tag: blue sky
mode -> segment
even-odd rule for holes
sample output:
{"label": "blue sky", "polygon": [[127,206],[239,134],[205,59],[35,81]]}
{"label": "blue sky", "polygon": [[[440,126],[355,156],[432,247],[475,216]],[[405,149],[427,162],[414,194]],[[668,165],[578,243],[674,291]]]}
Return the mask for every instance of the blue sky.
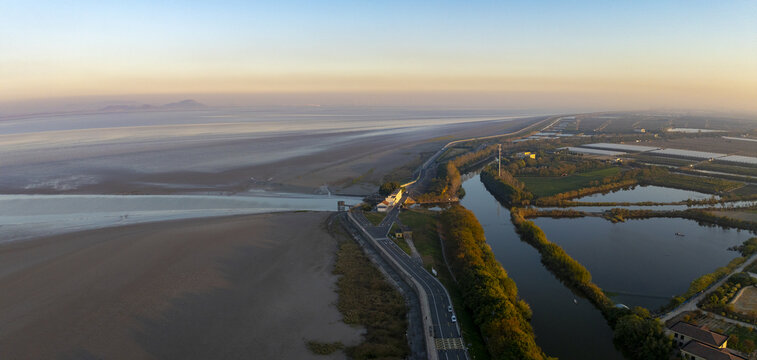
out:
{"label": "blue sky", "polygon": [[663,92],[674,104],[696,103],[727,91],[729,96],[713,100],[711,106],[749,107],[746,100],[757,95],[757,1],[568,1],[368,2],[350,1],[248,2],[140,1],[0,2],[0,76],[6,80],[0,90],[0,101],[50,97],[148,93],[365,92],[415,91],[421,93],[435,92],[508,93],[515,92],[589,94],[615,92],[643,106],[646,93],[657,99]]}

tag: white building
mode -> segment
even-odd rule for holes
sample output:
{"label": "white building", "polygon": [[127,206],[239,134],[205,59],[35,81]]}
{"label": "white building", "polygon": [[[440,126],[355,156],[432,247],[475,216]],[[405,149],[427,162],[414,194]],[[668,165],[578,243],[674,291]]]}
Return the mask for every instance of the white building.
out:
{"label": "white building", "polygon": [[383,201],[377,205],[377,211],[381,212],[385,212],[389,210],[389,209],[393,207],[401,201],[404,190],[403,188],[399,188],[393,192],[393,193],[386,197],[384,201]]}
{"label": "white building", "polygon": [[377,211],[380,212],[387,212],[391,207],[391,205],[385,200],[383,201],[377,205]]}

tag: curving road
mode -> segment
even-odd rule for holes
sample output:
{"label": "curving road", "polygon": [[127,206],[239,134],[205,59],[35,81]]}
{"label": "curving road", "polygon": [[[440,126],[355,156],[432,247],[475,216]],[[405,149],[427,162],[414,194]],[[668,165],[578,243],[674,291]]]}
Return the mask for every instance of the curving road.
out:
{"label": "curving road", "polygon": [[507,133],[456,140],[450,142],[445,145],[422,164],[415,172],[416,176],[415,179],[409,182],[402,184],[401,187],[407,187],[420,182],[421,179],[426,175],[427,171],[430,167],[445,150],[454,145],[471,141],[483,140],[507,136],[513,136],[523,134],[532,131],[545,123],[549,123],[547,125],[540,128],[539,131],[544,131],[561,120],[565,116],[558,116],[554,117],[549,117],[543,120],[538,121],[519,130]]}
{"label": "curving road", "polygon": [[[452,321],[454,311],[449,294],[444,286],[419,263],[406,253],[396,244],[386,236],[397,218],[401,205],[406,200],[406,195],[401,199],[400,204],[387,213],[385,217],[377,227],[366,219],[360,211],[346,213],[346,217],[361,230],[351,235],[369,237],[369,242],[380,248],[378,252],[389,262],[396,265],[402,273],[421,288],[416,290],[420,297],[426,296],[421,300],[423,311],[423,326],[429,328],[425,330],[427,355],[429,359],[469,359],[458,324]],[[423,179],[431,167],[446,149],[458,143],[526,133],[545,124],[541,129],[546,129],[559,121],[562,117],[550,117],[513,132],[488,136],[457,140],[448,143],[423,163],[416,171],[416,178],[400,186],[408,187]]]}
{"label": "curving road", "polygon": [[356,226],[360,227],[364,233],[372,238],[372,242],[383,249],[380,253],[390,256],[393,261],[398,264],[402,271],[411,277],[423,288],[428,306],[428,312],[423,318],[424,325],[430,328],[430,333],[434,343],[426,347],[435,349],[438,359],[469,359],[457,321],[453,323],[451,319],[454,314],[451,300],[445,287],[431,274],[427,271],[416,261],[406,253],[395,243],[387,237],[388,231],[396,220],[400,210],[398,206],[389,211],[379,226],[374,226],[359,212],[352,212],[349,217]]}

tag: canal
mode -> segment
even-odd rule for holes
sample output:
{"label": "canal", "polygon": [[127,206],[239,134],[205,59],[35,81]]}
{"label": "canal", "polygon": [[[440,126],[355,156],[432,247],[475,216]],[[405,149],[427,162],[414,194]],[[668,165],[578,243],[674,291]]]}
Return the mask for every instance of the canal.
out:
{"label": "canal", "polygon": [[483,227],[488,242],[497,258],[509,275],[517,284],[520,297],[530,304],[533,314],[532,322],[537,338],[537,342],[548,355],[567,360],[576,359],[624,359],[612,344],[612,330],[606,322],[600,312],[590,303],[569,290],[541,264],[540,255],[534,248],[520,240],[511,222],[508,209],[500,205],[488,192],[480,181],[478,176],[473,176],[463,183],[466,194],[460,203],[474,213]]}

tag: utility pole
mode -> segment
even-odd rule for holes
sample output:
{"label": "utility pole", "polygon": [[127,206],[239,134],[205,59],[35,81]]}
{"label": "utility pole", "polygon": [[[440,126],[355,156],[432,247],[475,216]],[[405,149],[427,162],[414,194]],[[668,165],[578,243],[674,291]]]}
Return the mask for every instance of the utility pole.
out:
{"label": "utility pole", "polygon": [[501,177],[501,144],[498,144],[498,159],[497,157],[498,163],[498,177]]}

